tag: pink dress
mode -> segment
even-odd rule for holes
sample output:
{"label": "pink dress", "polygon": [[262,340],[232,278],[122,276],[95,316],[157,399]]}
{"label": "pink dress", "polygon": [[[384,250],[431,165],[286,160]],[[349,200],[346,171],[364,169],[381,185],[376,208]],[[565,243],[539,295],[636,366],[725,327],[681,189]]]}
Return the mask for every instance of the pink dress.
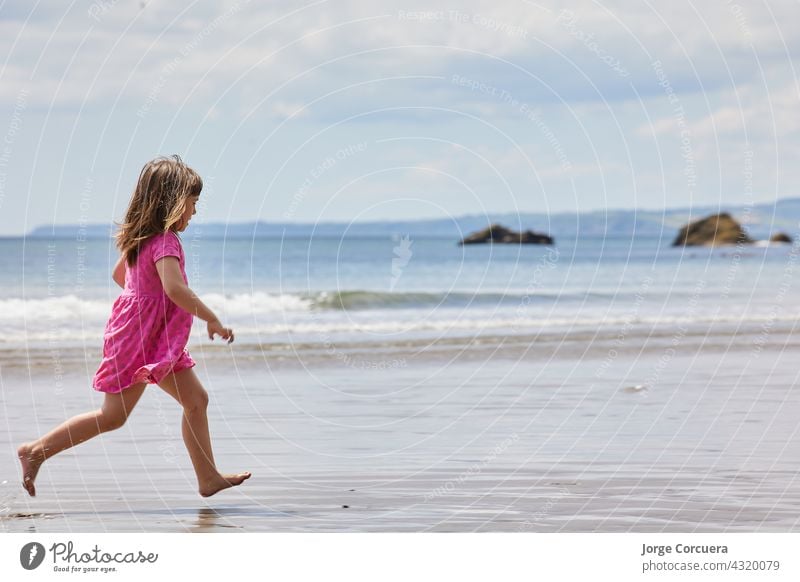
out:
{"label": "pink dress", "polygon": [[103,359],[93,381],[93,389],[108,393],[118,393],[134,384],[141,383],[158,383],[166,376],[194,366],[194,362],[186,349],[191,329],[193,316],[179,307],[166,296],[154,263],[167,255],[179,258],[181,274],[186,282],[184,253],[178,235],[171,231],[154,236],[143,243],[135,265],[126,269],[124,290],[114,303],[104,334]]}

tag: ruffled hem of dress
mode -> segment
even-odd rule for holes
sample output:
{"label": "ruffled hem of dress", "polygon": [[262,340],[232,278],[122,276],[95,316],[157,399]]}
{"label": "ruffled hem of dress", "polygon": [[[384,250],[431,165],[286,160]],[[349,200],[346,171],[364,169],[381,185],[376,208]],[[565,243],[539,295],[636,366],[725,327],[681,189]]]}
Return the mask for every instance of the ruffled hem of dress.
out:
{"label": "ruffled hem of dress", "polygon": [[117,393],[121,392],[135,384],[142,383],[153,384],[157,384],[162,381],[164,377],[171,373],[177,373],[186,369],[194,367],[196,364],[187,351],[185,352],[174,362],[161,362],[142,366],[135,371],[130,382],[125,387],[119,387],[119,384],[112,384],[105,387],[101,385],[94,384],[93,387],[96,391],[107,393]]}

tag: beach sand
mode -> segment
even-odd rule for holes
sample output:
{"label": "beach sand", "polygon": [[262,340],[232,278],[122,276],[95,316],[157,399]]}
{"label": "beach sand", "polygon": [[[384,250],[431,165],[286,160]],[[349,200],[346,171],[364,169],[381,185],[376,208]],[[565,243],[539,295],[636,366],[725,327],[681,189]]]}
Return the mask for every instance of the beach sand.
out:
{"label": "beach sand", "polygon": [[209,416],[217,463],[222,471],[252,471],[253,477],[243,485],[208,499],[197,496],[194,475],[180,436],[180,408],[156,386],[149,387],[129,422],[119,430],[99,436],[48,461],[37,478],[37,498],[29,498],[21,488],[15,445],[34,438],[70,416],[98,406],[103,397],[88,386],[96,364],[92,351],[63,358],[58,388],[46,352],[28,356],[27,364],[6,360],[0,369],[0,408],[6,421],[0,436],[0,530],[8,532],[442,531],[567,532],[797,532],[800,513],[797,356],[792,330],[771,329],[769,335],[708,329],[645,334],[619,342],[613,337],[483,338],[479,342],[450,340],[433,345],[369,346],[300,352],[274,347],[266,351],[256,346],[198,347],[191,351],[199,363],[196,370],[211,395]]}

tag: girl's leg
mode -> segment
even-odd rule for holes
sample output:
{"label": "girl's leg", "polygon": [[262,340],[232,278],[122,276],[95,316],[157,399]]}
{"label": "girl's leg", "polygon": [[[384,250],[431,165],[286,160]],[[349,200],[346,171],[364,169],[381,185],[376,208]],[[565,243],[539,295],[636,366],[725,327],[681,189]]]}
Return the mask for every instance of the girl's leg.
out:
{"label": "girl's leg", "polygon": [[41,464],[47,459],[64,450],[86,441],[101,433],[116,429],[123,425],[144,392],[146,384],[134,384],[120,393],[112,394],[106,393],[102,407],[98,410],[75,416],[35,441],[23,444],[18,449],[18,456],[22,466],[24,487],[31,496],[35,496],[34,482]]}
{"label": "girl's leg", "polygon": [[183,406],[182,435],[197,476],[199,492],[202,496],[207,497],[229,487],[238,485],[251,476],[249,472],[234,474],[219,474],[214,461],[207,417],[208,395],[193,370],[189,368],[176,373],[167,375],[158,385],[179,402]]}

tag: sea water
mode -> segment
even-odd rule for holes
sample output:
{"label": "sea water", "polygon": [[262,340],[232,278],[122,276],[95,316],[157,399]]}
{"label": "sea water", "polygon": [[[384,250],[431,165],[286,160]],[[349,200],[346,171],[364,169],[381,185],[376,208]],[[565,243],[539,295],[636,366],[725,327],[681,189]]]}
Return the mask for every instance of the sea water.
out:
{"label": "sea water", "polygon": [[[193,290],[237,332],[237,342],[263,344],[293,342],[313,344],[353,341],[389,343],[410,338],[475,337],[485,334],[515,335],[541,331],[621,330],[643,324],[651,328],[727,322],[737,327],[790,326],[798,319],[797,256],[791,245],[702,248],[672,248],[667,239],[591,238],[557,240],[555,245],[460,245],[450,239],[396,237],[275,239],[183,237],[187,275]],[[118,253],[109,239],[0,239],[0,322],[6,331],[0,339],[0,349],[93,346],[101,344],[102,331],[119,289],[110,278]],[[195,339],[203,338],[203,322],[195,322]]]}

